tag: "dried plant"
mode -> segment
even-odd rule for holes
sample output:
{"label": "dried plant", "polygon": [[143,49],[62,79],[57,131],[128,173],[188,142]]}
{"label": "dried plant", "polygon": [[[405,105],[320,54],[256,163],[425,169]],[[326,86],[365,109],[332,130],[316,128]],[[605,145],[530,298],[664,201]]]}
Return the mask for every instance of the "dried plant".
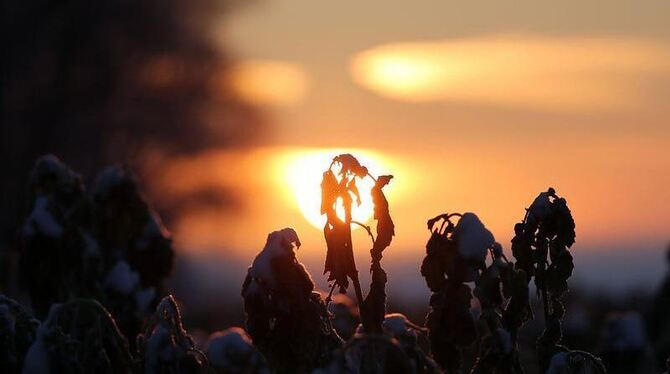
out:
{"label": "dried plant", "polygon": [[216,332],[210,335],[206,344],[207,348],[206,352],[209,360],[211,371],[218,374],[245,374],[249,373],[264,374],[270,374],[270,369],[267,364],[265,357],[261,354],[253,344],[251,339],[245,331],[238,327],[233,327],[222,331]]}
{"label": "dried plant", "polygon": [[330,361],[333,350],[341,346],[342,342],[332,327],[326,305],[320,294],[314,290],[314,286],[311,276],[297,259],[294,249],[301,245],[296,232],[289,227],[269,234],[265,246],[253,262],[244,281],[242,288],[246,318],[246,325],[253,342],[266,357],[271,367],[280,372],[303,373],[324,365]]}
{"label": "dried plant", "polygon": [[524,219],[515,226],[515,236],[512,241],[512,252],[517,261],[517,268],[523,269],[528,276],[528,282],[533,276],[538,295],[542,299],[545,322],[545,328],[537,342],[537,352],[541,370],[548,371],[559,366],[564,366],[572,370],[588,367],[592,367],[597,372],[607,372],[600,359],[586,352],[572,351],[560,344],[562,337],[561,321],[565,313],[565,308],[562,299],[568,288],[567,280],[572,274],[574,268],[573,259],[568,249],[575,243],[575,224],[570,210],[565,199],[557,195],[552,187],[545,192],[540,193],[526,211]]}
{"label": "dried plant", "polygon": [[[394,224],[390,216],[388,202],[383,192],[383,187],[387,185],[393,177],[392,175],[382,175],[375,179],[359,162],[352,154],[342,154],[333,158],[330,167],[323,173],[321,213],[326,215],[327,222],[324,227],[324,235],[327,246],[327,253],[324,273],[329,273],[328,280],[332,281],[331,292],[338,286],[341,292],[346,292],[348,280],[352,280],[357,299],[359,303],[362,322],[364,330],[369,333],[381,333],[386,301],[385,287],[387,276],[380,263],[383,250],[389,246],[395,233]],[[354,259],[351,229],[352,224],[359,225],[367,231],[372,241],[371,256],[372,260],[371,265],[372,280],[369,293],[364,300]],[[369,227],[352,219],[351,211],[353,203],[360,205],[360,194],[356,184],[357,179],[367,178],[372,178],[375,183],[371,191],[371,195],[374,206],[374,218],[377,222],[376,239]],[[344,217],[339,217],[337,213],[338,203],[343,207]],[[339,166],[339,174],[333,171],[333,166]]]}
{"label": "dried plant", "polygon": [[31,374],[58,373],[131,373],[133,364],[127,340],[119,330],[113,318],[101,304],[91,299],[75,299],[66,303],[52,305],[48,316],[38,329],[36,338],[26,354],[23,372]]}
{"label": "dried plant", "polygon": [[24,363],[24,358],[30,346],[35,339],[39,323],[27,309],[14,300],[0,294],[0,368],[4,368],[8,373],[19,373]]}
{"label": "dried plant", "polygon": [[[477,337],[474,319],[470,312],[472,293],[469,287],[463,283],[477,280],[480,271],[485,268],[485,260],[487,252],[494,243],[494,238],[473,213],[462,214],[444,214],[428,220],[428,225],[431,235],[426,246],[426,255],[421,266],[421,272],[433,294],[430,299],[431,310],[426,319],[432,355],[438,364],[448,373],[460,372],[462,359],[460,350],[471,345]],[[452,222],[453,218],[460,218],[457,225]]]}
{"label": "dried plant", "polygon": [[[449,373],[458,373],[461,369],[461,351],[477,341],[479,354],[472,368],[471,373],[523,373],[517,346],[519,330],[525,322],[533,317],[529,302],[529,282],[533,276],[538,294],[543,302],[546,327],[537,344],[541,372],[571,372],[588,367],[597,372],[606,372],[599,358],[586,352],[572,351],[559,344],[562,336],[561,321],[565,311],[562,298],[568,288],[567,281],[574,267],[569,250],[575,240],[575,224],[565,199],[561,198],[551,189],[539,195],[528,209],[523,221],[515,226],[515,236],[512,242],[512,251],[517,263],[507,261],[500,245],[473,213],[442,214],[427,221],[431,236],[426,246],[426,255],[421,268],[421,272],[433,294],[430,301],[431,309],[426,322],[428,328],[433,357]],[[469,311],[473,294],[465,282],[475,282],[474,294],[481,306],[481,314],[476,322]]]}
{"label": "dried plant", "polygon": [[45,317],[53,303],[65,301],[75,297],[101,297],[100,280],[102,273],[101,260],[96,241],[92,238],[91,208],[80,176],[73,171],[54,156],[46,155],[37,160],[30,174],[29,188],[30,192],[30,211],[20,232],[21,251],[20,264],[21,283],[28,293],[37,316],[41,318]]}
{"label": "dried plant", "polygon": [[140,370],[146,373],[202,373],[207,366],[207,356],[196,347],[194,342],[183,326],[180,309],[172,295],[168,295],[161,300],[157,307],[154,315],[147,325],[145,332],[137,336],[137,342]]}
{"label": "dried plant", "polygon": [[31,210],[21,230],[21,244],[20,271],[23,286],[28,292],[37,316],[44,318],[52,304],[78,298],[96,298],[114,315],[118,325],[126,335],[133,336],[140,332],[142,322],[150,313],[164,291],[163,282],[171,271],[174,255],[170,236],[158,217],[144,200],[131,173],[121,166],[111,166],[101,171],[90,193],[86,192],[80,176],[54,156],[48,155],[37,160],[30,177]]}

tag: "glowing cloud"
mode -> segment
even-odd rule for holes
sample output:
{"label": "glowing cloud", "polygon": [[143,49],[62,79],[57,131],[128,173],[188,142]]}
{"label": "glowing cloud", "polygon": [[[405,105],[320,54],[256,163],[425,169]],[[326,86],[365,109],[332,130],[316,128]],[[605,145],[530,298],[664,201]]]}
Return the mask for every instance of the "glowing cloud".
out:
{"label": "glowing cloud", "polygon": [[414,102],[447,101],[533,109],[571,111],[595,110],[599,111],[614,108],[636,108],[645,101],[643,80],[662,74],[670,76],[670,48],[663,44],[640,40],[619,38],[583,38],[533,37],[503,35],[477,38],[424,42],[387,44],[364,51],[354,56],[351,62],[351,74],[357,83],[385,97]]}
{"label": "glowing cloud", "polygon": [[264,60],[249,60],[240,63],[233,68],[229,76],[225,77],[231,88],[244,100],[259,105],[288,106],[300,103],[307,93],[309,84],[307,75],[301,67],[295,64],[284,62]]}

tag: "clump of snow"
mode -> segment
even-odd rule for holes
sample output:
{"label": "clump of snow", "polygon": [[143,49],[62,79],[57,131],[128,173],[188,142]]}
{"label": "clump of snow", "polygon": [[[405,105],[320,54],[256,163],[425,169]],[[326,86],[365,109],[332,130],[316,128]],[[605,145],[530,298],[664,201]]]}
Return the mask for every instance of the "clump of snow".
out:
{"label": "clump of snow", "polygon": [[409,321],[406,316],[400,313],[390,313],[385,316],[382,325],[384,330],[390,333],[392,336],[397,337],[404,336],[409,334],[413,334],[415,335],[413,331],[408,328],[410,322]]}
{"label": "clump of snow", "polygon": [[57,222],[55,218],[49,210],[49,198],[44,196],[39,196],[36,199],[32,210],[24,225],[23,230],[24,235],[29,236],[33,236],[38,234],[54,238],[59,238],[63,233],[63,227]]}
{"label": "clump of snow", "polygon": [[135,301],[137,308],[137,310],[141,315],[150,311],[151,304],[156,296],[156,290],[152,287],[142,289],[138,289],[134,295]]}
{"label": "clump of snow", "polygon": [[54,180],[59,186],[66,186],[73,179],[79,176],[64,163],[54,155],[49,154],[41,157],[37,160],[31,172],[30,178],[32,186],[41,185],[47,178]]}
{"label": "clump of snow", "polygon": [[170,234],[163,224],[159,216],[154,212],[150,210],[150,216],[145,225],[143,229],[141,234],[136,243],[138,249],[142,250],[147,248],[152,238],[160,237],[169,238]]}
{"label": "clump of snow", "polygon": [[129,264],[125,261],[118,261],[116,265],[108,272],[103,283],[104,287],[114,291],[122,295],[130,295],[136,288],[139,284],[139,275],[130,268]]}
{"label": "clump of snow", "polygon": [[272,269],[272,263],[273,259],[291,254],[292,253],[294,244],[299,248],[300,242],[296,232],[291,228],[284,228],[284,229],[270,233],[263,249],[255,258],[249,271],[250,276],[255,279],[261,279],[271,286],[276,286],[276,281]]}
{"label": "clump of snow", "polygon": [[404,348],[409,348],[413,349],[418,347],[416,345],[418,336],[417,332],[421,331],[423,329],[413,323],[402,313],[390,313],[385,316],[382,325],[383,330],[389,335],[398,340]]}
{"label": "clump of snow", "polygon": [[535,199],[531,205],[528,209],[529,215],[529,221],[534,222],[538,222],[542,220],[551,212],[552,204],[550,197],[554,195],[554,191],[551,187],[548,191],[540,193]]}
{"label": "clump of snow", "polygon": [[156,296],[156,292],[153,287],[145,288],[141,288],[140,279],[139,274],[131,269],[130,265],[125,260],[119,260],[116,264],[106,275],[103,284],[104,288],[112,291],[124,296],[134,298],[138,313],[143,313],[149,311],[152,303]]}
{"label": "clump of snow", "polygon": [[99,173],[94,184],[92,191],[94,196],[102,198],[106,197],[110,189],[120,184],[127,178],[127,174],[121,166],[117,165],[113,165],[105,168]]}
{"label": "clump of snow", "polygon": [[606,324],[603,330],[603,334],[602,339],[605,351],[614,352],[619,352],[635,350],[643,350],[646,344],[646,340],[644,324],[643,320],[640,314],[636,312],[629,312],[621,314],[613,314],[609,316]]}
{"label": "clump of snow", "polygon": [[97,257],[100,255],[100,251],[99,246],[96,240],[87,232],[83,232],[82,237],[84,241],[84,255],[88,257]]}
{"label": "clump of snow", "polygon": [[513,346],[511,337],[508,331],[503,328],[497,328],[494,333],[495,338],[498,343],[499,348],[500,347],[503,354],[511,354]]}
{"label": "clump of snow", "polygon": [[458,241],[458,248],[459,254],[465,259],[480,262],[485,260],[488,248],[492,246],[494,242],[493,234],[489,231],[475,214],[469,212],[463,214],[456,226],[454,230],[454,235]]}
{"label": "clump of snow", "polygon": [[337,294],[332,296],[332,300],[328,305],[328,310],[332,315],[331,322],[334,328],[337,332],[344,340],[348,340],[356,331],[359,324],[360,314],[358,308],[352,299],[347,294]]}
{"label": "clump of snow", "polygon": [[215,368],[224,372],[246,372],[251,369],[257,369],[253,372],[266,373],[270,372],[265,366],[264,360],[260,354],[253,345],[251,340],[246,331],[238,327],[233,327],[225,330],[213,333],[208,339],[206,351],[210,364]]}
{"label": "clump of snow", "polygon": [[174,362],[177,356],[177,348],[176,344],[172,338],[170,329],[162,324],[158,324],[152,332],[150,337],[147,339],[145,349],[145,372],[150,373],[159,372],[162,362]]}
{"label": "clump of snow", "polygon": [[560,352],[553,355],[550,364],[545,374],[561,374],[568,373],[568,354],[565,352]]}
{"label": "clump of snow", "polygon": [[11,314],[9,306],[5,304],[0,304],[0,325],[4,331],[8,331],[12,336],[15,332],[15,320],[12,314]]}
{"label": "clump of snow", "polygon": [[24,361],[23,374],[45,374],[52,373],[51,362],[47,341],[51,333],[50,325],[52,320],[54,319],[62,305],[58,303],[52,305],[49,311],[47,318],[38,326],[36,337],[26,354]]}
{"label": "clump of snow", "polygon": [[501,244],[497,242],[494,242],[492,246],[492,249],[494,257],[497,258],[502,257],[503,254],[503,250]]}

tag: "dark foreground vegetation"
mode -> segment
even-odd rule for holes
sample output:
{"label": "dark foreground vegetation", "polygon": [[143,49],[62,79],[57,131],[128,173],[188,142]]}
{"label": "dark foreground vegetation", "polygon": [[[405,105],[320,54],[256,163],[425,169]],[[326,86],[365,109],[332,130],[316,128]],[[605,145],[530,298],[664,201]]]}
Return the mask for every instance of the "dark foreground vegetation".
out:
{"label": "dark foreground vegetation", "polygon": [[[425,324],[410,321],[404,314],[387,312],[386,273],[382,265],[383,253],[391,244],[396,231],[383,188],[393,181],[391,175],[374,176],[350,154],[336,156],[323,174],[321,213],[327,217],[324,234],[327,250],[324,272],[328,276],[330,290],[317,291],[311,275],[297,258],[296,250],[301,245],[298,233],[289,227],[272,232],[250,267],[241,288],[245,315],[245,328],[234,327],[212,333],[200,342],[193,338],[183,323],[180,307],[164,284],[171,272],[175,254],[169,233],[142,196],[132,175],[124,167],[113,166],[103,170],[93,185],[86,188],[78,174],[53,156],[43,156],[35,164],[29,178],[29,212],[19,230],[20,244],[19,271],[22,290],[28,295],[29,306],[5,296],[0,296],[0,373],[308,373],[638,373],[661,372],[670,350],[670,277],[647,307],[644,315],[634,312],[608,314],[611,308],[577,299],[567,286],[575,264],[570,251],[576,239],[574,222],[567,201],[552,188],[540,193],[520,215],[511,245],[512,259],[506,256],[502,246],[474,213],[444,213],[427,221],[429,233],[424,261],[415,263],[431,292]],[[359,280],[351,234],[352,225],[362,226],[369,236],[371,284],[366,294]],[[356,183],[364,178],[373,178],[374,227],[352,220],[351,208],[361,200]],[[597,318],[607,318],[594,338],[590,319],[573,311],[587,308]],[[597,341],[597,355],[583,350],[585,341]],[[353,289],[356,301],[338,293]]]}

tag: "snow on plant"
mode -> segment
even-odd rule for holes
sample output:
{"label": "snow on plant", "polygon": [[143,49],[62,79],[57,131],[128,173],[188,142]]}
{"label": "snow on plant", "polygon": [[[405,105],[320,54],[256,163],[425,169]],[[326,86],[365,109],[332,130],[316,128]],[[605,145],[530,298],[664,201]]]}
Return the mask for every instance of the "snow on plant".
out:
{"label": "snow on plant", "polygon": [[245,331],[238,327],[233,327],[222,331],[216,332],[210,335],[206,344],[206,351],[212,371],[219,373],[242,374],[247,373],[270,374],[270,370],[264,357],[256,348],[252,343],[251,339]]}
{"label": "snow on plant", "polygon": [[331,322],[334,328],[340,337],[346,341],[353,336],[360,322],[360,312],[354,301],[350,297],[345,294],[337,294],[331,296],[331,300],[328,305],[328,309],[331,314]]}
{"label": "snow on plant", "polygon": [[297,234],[292,228],[286,228],[269,234],[263,250],[257,255],[248,271],[242,287],[247,329],[254,343],[267,359],[271,367],[280,372],[306,372],[326,364],[331,358],[332,351],[341,345],[341,340],[332,328],[325,302],[319,293],[314,290],[314,284],[310,275],[302,264],[297,260],[295,250],[300,244]]}
{"label": "snow on plant", "polygon": [[413,373],[441,373],[440,369],[436,362],[420,347],[418,338],[425,333],[425,329],[420,327],[409,321],[407,317],[400,313],[392,313],[386,315],[383,322],[383,328],[385,333],[396,339],[406,354],[411,364]]}
{"label": "snow on plant", "polygon": [[174,255],[169,234],[162,225],[159,218],[144,201],[131,174],[124,168],[117,166],[108,167],[100,173],[90,193],[86,193],[81,177],[55,157],[48,155],[37,160],[30,177],[31,209],[21,231],[21,243],[20,272],[23,286],[27,289],[37,316],[44,317],[52,304],[82,297],[98,299],[112,312],[123,332],[132,337],[140,331],[142,320],[146,318],[157,301],[157,296],[164,293],[162,282],[171,270]]}
{"label": "snow on plant", "polygon": [[26,352],[35,339],[39,321],[34,318],[31,313],[16,301],[0,294],[0,368],[4,368],[8,373],[12,373],[19,372],[23,365]]}
{"label": "snow on plant", "polygon": [[557,195],[553,187],[544,192],[540,193],[526,211],[524,219],[515,226],[515,236],[512,240],[512,252],[517,261],[515,267],[525,272],[529,281],[533,276],[538,294],[542,301],[546,327],[536,344],[542,371],[547,371],[555,355],[567,351],[572,367],[583,361],[585,365],[590,365],[597,370],[604,372],[604,367],[598,358],[586,352],[572,351],[561,345],[562,333],[561,321],[565,313],[565,308],[562,299],[568,288],[567,280],[572,275],[574,264],[569,249],[575,242],[575,224],[570,210],[565,199]]}
{"label": "snow on plant", "polygon": [[24,362],[23,373],[30,374],[99,372],[100,373],[130,373],[133,367],[133,363],[126,338],[122,335],[113,318],[101,304],[94,300],[88,299],[75,299],[63,304],[53,304],[45,321],[40,324],[36,337],[27,352]]}
{"label": "snow on plant", "polygon": [[141,358],[141,371],[148,373],[201,373],[207,366],[207,356],[196,347],[194,342],[183,326],[180,309],[171,294],[163,298],[158,305],[143,334],[137,336],[137,348],[138,354]]}
{"label": "snow on plant", "polygon": [[80,176],[75,173],[53,155],[46,155],[37,160],[31,172],[29,181],[30,211],[20,233],[20,273],[22,286],[27,290],[37,316],[45,317],[52,303],[68,300],[73,297],[98,297],[100,292],[98,279],[101,271],[99,251],[95,241],[91,239],[90,208]]}
{"label": "snow on plant", "polygon": [[[474,213],[454,214],[443,214],[429,220],[427,224],[431,234],[426,246],[426,255],[421,266],[421,272],[433,294],[430,299],[431,310],[426,319],[432,355],[436,362],[448,373],[460,373],[461,361],[461,350],[471,345],[477,337],[474,319],[470,311],[472,296],[471,289],[463,283],[478,280],[481,271],[485,269],[486,252],[491,249],[494,242],[493,237]],[[451,220],[460,218],[457,225]],[[461,238],[465,243],[460,243]]]}
{"label": "snow on plant", "polygon": [[170,234],[163,225],[159,217],[148,205],[141,194],[134,176],[126,168],[116,165],[105,168],[98,176],[92,190],[92,198],[95,210],[95,219],[96,237],[101,247],[107,263],[114,265],[117,260],[126,260],[131,268],[138,273],[143,287],[153,287],[161,293],[163,286],[162,282],[169,274],[172,268],[174,256]]}
{"label": "snow on plant", "polygon": [[[501,245],[495,242],[493,236],[473,213],[443,214],[427,221],[431,235],[426,246],[427,254],[420,270],[433,294],[430,301],[431,310],[427,318],[432,355],[448,373],[459,372],[461,364],[461,352],[477,339],[479,352],[471,373],[522,373],[523,369],[519,360],[517,345],[518,333],[524,322],[533,317],[529,303],[529,283],[532,276],[544,306],[546,329],[538,340],[538,351],[542,372],[547,371],[554,356],[560,353],[565,355],[557,356],[552,367],[556,368],[562,365],[562,357],[569,358],[566,365],[571,369],[589,366],[598,371],[605,369],[599,359],[585,352],[571,351],[559,345],[562,334],[560,324],[564,309],[561,299],[568,287],[566,282],[573,270],[572,257],[568,251],[575,239],[575,225],[565,199],[558,197],[553,188],[538,196],[527,210],[524,220],[515,226],[515,236],[512,242],[512,252],[517,261],[513,264],[505,258]],[[475,282],[474,295],[481,306],[481,313],[476,324],[469,311],[472,294],[465,282]]]}

